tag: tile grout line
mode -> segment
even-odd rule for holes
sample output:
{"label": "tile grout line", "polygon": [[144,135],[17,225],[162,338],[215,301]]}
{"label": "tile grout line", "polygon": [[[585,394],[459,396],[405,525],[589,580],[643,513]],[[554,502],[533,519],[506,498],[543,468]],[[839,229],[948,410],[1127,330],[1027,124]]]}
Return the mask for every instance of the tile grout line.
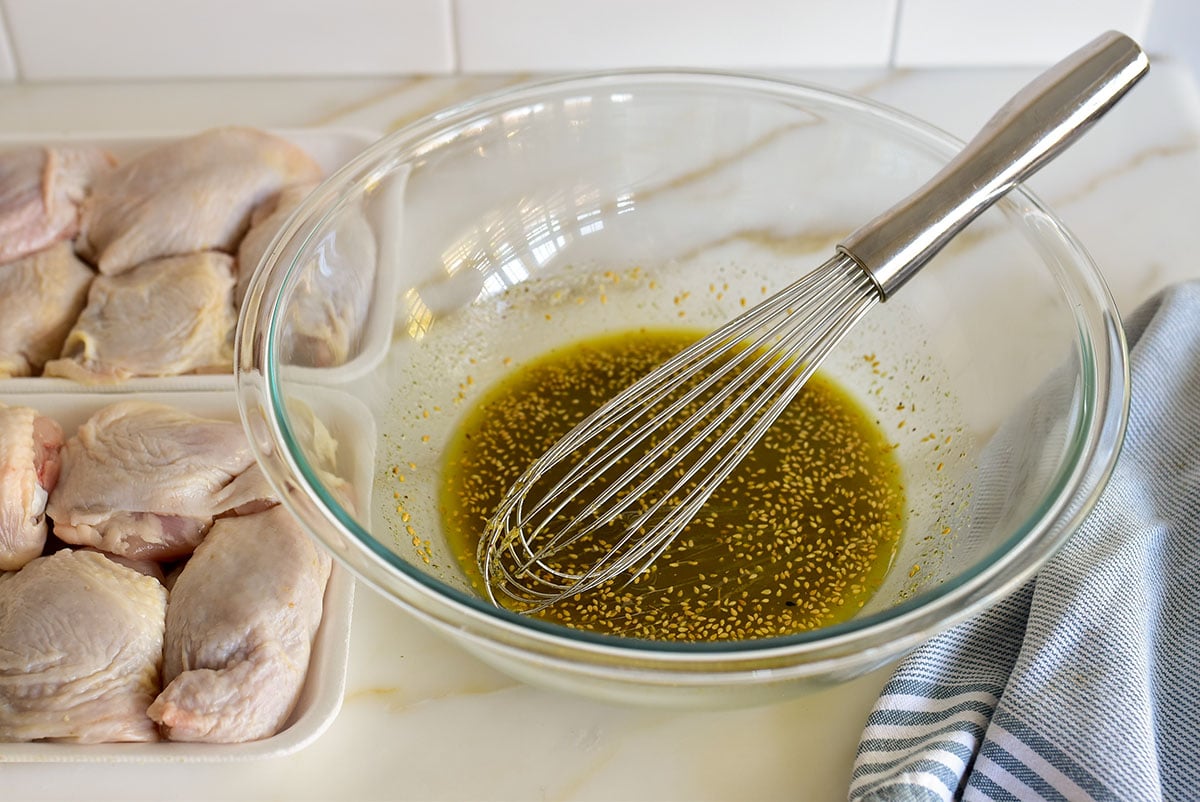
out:
{"label": "tile grout line", "polygon": [[[16,44],[8,19],[6,3],[0,1],[0,32],[2,32],[3,44],[6,45],[7,60],[12,72],[12,84],[22,83],[20,67],[17,57]],[[0,68],[5,67],[4,59],[0,59]],[[0,84],[9,83],[0,79]]]}
{"label": "tile grout line", "polygon": [[903,15],[903,9],[906,0],[895,0],[893,7],[892,34],[889,48],[888,61],[888,67],[895,70],[897,63],[897,54],[900,35],[901,20]]}
{"label": "tile grout line", "polygon": [[451,70],[451,75],[462,76],[462,55],[460,21],[461,10],[458,0],[447,0],[449,6],[450,28]]}

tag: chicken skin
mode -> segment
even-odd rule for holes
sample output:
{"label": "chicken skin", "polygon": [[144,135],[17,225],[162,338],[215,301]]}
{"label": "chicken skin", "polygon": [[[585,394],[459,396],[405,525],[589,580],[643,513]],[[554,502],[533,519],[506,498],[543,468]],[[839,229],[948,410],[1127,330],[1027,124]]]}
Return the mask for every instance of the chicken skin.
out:
{"label": "chicken skin", "polygon": [[64,241],[24,258],[0,266],[0,367],[0,378],[39,375],[47,361],[59,356],[66,338],[85,304],[89,287],[95,275],[92,269],[76,257],[70,242]]}
{"label": "chicken skin", "polygon": [[241,305],[250,279],[259,265],[272,241],[296,208],[317,187],[317,182],[306,182],[285,187],[258,206],[252,213],[249,228],[239,244],[237,252],[237,269],[238,275],[234,299],[237,306]]}
{"label": "chicken skin", "polygon": [[127,558],[171,561],[188,555],[204,537],[216,516],[256,506],[252,497],[269,491],[256,466],[239,422],[205,419],[165,405],[130,399],[104,407],[85,422],[63,448],[61,476],[46,505],[56,536],[67,543],[90,546]]}
{"label": "chicken skin", "polygon": [[[375,284],[377,248],[374,232],[359,207],[351,206],[336,212],[341,217],[332,226],[338,233],[326,237],[316,245],[318,253],[298,270],[284,325],[285,360],[290,364],[311,367],[331,367],[343,364],[355,356],[359,348]],[[235,294],[236,304],[241,304],[249,281],[271,242],[295,209],[313,188],[310,184],[285,189],[255,212],[251,227],[238,250],[238,286]]]}
{"label": "chicken skin", "polygon": [[248,227],[253,210],[285,186],[319,179],[322,171],[313,159],[300,148],[272,134],[250,128],[225,127],[167,143],[124,163],[121,167],[97,181],[82,208],[79,253],[106,275],[117,275],[151,259],[215,249],[232,255]]}
{"label": "chicken skin", "polygon": [[330,558],[307,538],[290,512],[278,505],[256,514],[219,519],[175,581],[167,613],[163,671],[164,690],[147,710],[166,738],[177,741],[230,743],[264,739],[279,731],[296,705],[303,686],[313,642],[322,614],[323,596],[330,569]]}
{"label": "chicken skin", "polygon": [[237,319],[231,302],[234,281],[232,256],[214,252],[204,252],[147,262],[119,276],[99,276],[91,283],[86,306],[65,340],[61,357],[45,364],[44,375],[61,377],[88,384],[112,384],[139,376],[166,376],[231,370],[231,335]]}
{"label": "chicken skin", "polygon": [[63,443],[63,433],[59,424],[30,408],[0,405],[0,571],[17,570],[41,554],[47,537],[46,507],[49,494],[55,487],[60,475],[60,454]]}
{"label": "chicken skin", "polygon": [[0,741],[17,742],[44,740],[84,743],[158,741],[157,729],[145,712],[158,691],[166,610],[167,591],[159,581],[116,563],[98,552],[65,550],[37,559],[0,581]]}
{"label": "chicken skin", "polygon": [[74,237],[79,228],[79,208],[93,183],[101,176],[111,171],[115,163],[113,157],[102,149],[88,146],[51,148],[43,147],[24,147],[0,154],[0,264],[8,263],[44,249],[57,242]]}

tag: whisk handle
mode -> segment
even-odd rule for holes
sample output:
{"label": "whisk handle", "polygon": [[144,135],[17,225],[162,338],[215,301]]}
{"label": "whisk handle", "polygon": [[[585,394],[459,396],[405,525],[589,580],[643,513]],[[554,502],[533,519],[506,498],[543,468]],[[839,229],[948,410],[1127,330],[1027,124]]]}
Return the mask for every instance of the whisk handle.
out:
{"label": "whisk handle", "polygon": [[1129,88],[1149,70],[1149,60],[1137,43],[1120,32],[1107,32],[1071,54],[1029,83],[998,111],[960,153],[923,186],[896,205],[852,233],[837,248],[857,262],[874,279],[885,301],[963,228],[1019,182],[1026,179],[1061,152],[1119,100]]}

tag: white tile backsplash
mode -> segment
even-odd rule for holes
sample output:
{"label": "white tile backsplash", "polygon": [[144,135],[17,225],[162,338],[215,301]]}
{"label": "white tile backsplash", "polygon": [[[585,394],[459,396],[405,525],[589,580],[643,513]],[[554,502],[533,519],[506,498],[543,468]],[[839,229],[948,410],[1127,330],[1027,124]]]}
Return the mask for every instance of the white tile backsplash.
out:
{"label": "white tile backsplash", "polygon": [[[1118,28],[1140,39],[1145,37],[1156,0],[690,0],[0,0],[0,82],[292,76],[333,76],[551,72],[643,66],[671,66],[766,70],[869,66],[923,67],[1048,64],[1104,29]],[[1200,34],[1177,34],[1172,42],[1198,40],[1191,48],[1200,53]],[[1158,0],[1163,3],[1190,4],[1200,0]],[[1174,19],[1196,17],[1176,12]]]}
{"label": "white tile backsplash", "polygon": [[893,64],[902,67],[1001,65],[1046,65],[1052,63],[1107,29],[1118,29],[1140,40],[1145,33],[1154,0],[970,0],[901,0]]}
{"label": "white tile backsplash", "polygon": [[20,76],[25,80],[56,80],[289,75],[432,73],[450,73],[455,67],[450,0],[3,0]]}
{"label": "white tile backsplash", "polygon": [[645,66],[686,66],[744,68],[886,65],[889,61],[897,0],[608,0],[593,2],[565,2],[561,0],[455,0],[460,64],[464,72],[554,71]]}

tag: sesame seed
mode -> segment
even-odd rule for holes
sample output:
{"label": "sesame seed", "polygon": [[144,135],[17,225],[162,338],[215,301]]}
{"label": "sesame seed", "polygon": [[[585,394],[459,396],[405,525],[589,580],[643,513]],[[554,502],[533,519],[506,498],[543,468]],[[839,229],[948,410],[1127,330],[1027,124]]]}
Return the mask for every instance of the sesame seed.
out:
{"label": "sesame seed", "polygon": [[[647,574],[618,580],[540,611],[536,616],[570,627],[639,639],[688,642],[738,640],[794,634],[844,620],[862,608],[890,568],[903,525],[906,504],[894,450],[879,428],[846,393],[819,372]],[[596,406],[694,340],[700,333],[677,330],[623,332],[559,349],[521,365],[477,399],[450,443],[442,468],[440,506],[451,549],[465,574],[479,588],[483,581],[475,561],[477,541],[501,497],[525,467]],[[603,530],[553,555],[555,570],[579,570],[607,548],[618,531]],[[685,463],[668,479],[673,482],[686,473]],[[863,358],[877,366],[874,353]]]}

